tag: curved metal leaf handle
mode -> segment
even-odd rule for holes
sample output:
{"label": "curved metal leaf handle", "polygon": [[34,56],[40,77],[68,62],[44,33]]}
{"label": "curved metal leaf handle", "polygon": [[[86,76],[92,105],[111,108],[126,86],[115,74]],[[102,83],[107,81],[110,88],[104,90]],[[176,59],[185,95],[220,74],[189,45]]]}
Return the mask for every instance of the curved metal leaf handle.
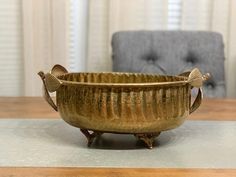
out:
{"label": "curved metal leaf handle", "polygon": [[198,109],[198,108],[201,104],[203,96],[202,89],[203,82],[209,79],[211,74],[207,73],[204,75],[203,76],[199,70],[199,69],[196,68],[191,71],[192,72],[186,72],[179,75],[182,76],[188,77],[188,81],[189,83],[192,87],[193,89],[194,87],[198,88],[198,93],[193,103],[190,107],[189,112],[190,114],[196,110]]}
{"label": "curved metal leaf handle", "polygon": [[45,74],[43,73],[45,72],[40,71],[38,74],[41,78],[43,82],[43,95],[45,99],[49,104],[55,111],[58,111],[57,105],[54,102],[49,93],[50,92],[55,92],[62,84],[62,83],[57,77],[57,76],[62,75],[68,73],[68,71],[62,66],[56,63],[49,73]]}
{"label": "curved metal leaf handle", "polygon": [[201,87],[200,89],[199,87],[197,97],[195,99],[193,103],[190,108],[189,112],[190,114],[194,112],[194,111],[198,109],[202,102],[203,95]]}
{"label": "curved metal leaf handle", "polygon": [[50,74],[54,75],[56,77],[60,75],[62,75],[68,73],[67,69],[62,66],[58,64],[54,65],[50,72]]}
{"label": "curved metal leaf handle", "polygon": [[41,71],[37,74],[41,77],[43,84],[43,89],[42,87],[43,91],[43,96],[44,98],[52,108],[56,111],[58,111],[57,106],[52,99],[47,88],[45,78],[46,80],[45,74]]}

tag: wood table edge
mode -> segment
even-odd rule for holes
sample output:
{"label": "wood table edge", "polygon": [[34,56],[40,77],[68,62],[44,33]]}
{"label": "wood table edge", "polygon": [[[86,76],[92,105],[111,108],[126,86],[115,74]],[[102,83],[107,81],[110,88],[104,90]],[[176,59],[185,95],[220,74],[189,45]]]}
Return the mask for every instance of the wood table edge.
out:
{"label": "wood table edge", "polygon": [[[59,113],[54,111],[46,102],[42,97],[0,97],[0,118],[5,118],[9,119],[14,118],[22,119],[20,118],[35,119],[59,119],[60,117]],[[236,99],[230,99],[203,99],[202,106],[187,118],[187,120],[213,120],[222,121],[220,120],[227,121],[236,121],[236,108],[235,110],[236,103]]]}
{"label": "wood table edge", "polygon": [[65,167],[9,167],[0,167],[0,177],[46,177],[44,176],[51,177],[89,177],[129,177],[157,177],[155,176],[162,177],[168,177],[172,176],[179,177],[218,177],[236,177],[236,169],[206,169],[192,168],[188,169],[178,168],[87,168]]}

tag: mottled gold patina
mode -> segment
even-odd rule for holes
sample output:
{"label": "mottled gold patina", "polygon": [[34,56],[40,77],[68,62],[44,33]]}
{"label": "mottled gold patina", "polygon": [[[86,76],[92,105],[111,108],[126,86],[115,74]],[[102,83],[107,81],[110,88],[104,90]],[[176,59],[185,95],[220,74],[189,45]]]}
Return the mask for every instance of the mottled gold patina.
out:
{"label": "mottled gold patina", "polygon": [[[88,143],[91,144],[93,139],[104,132],[133,134],[147,144],[150,149],[152,147],[155,137],[159,135],[161,131],[172,129],[177,127],[183,123],[186,117],[200,106],[202,98],[202,92],[201,88],[203,81],[207,79],[209,75],[202,75],[198,69],[194,69],[190,72],[183,73],[178,76],[168,76],[148,74],[132,73],[68,73],[66,69],[59,65],[55,65],[49,73],[45,74],[41,71],[39,74],[43,81],[44,96],[46,100],[55,110],[59,112],[62,118],[71,125],[80,128],[88,139]],[[198,92],[195,100],[191,106],[191,89],[197,86]],[[56,103],[54,103],[48,92],[56,92]]]}

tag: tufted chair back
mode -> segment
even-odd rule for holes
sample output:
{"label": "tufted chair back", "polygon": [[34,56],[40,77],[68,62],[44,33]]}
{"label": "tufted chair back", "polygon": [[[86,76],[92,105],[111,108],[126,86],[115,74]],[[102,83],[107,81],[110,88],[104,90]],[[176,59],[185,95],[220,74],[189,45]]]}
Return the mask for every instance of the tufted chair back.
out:
{"label": "tufted chair back", "polygon": [[221,34],[213,32],[193,31],[124,31],[115,33],[112,38],[113,64],[113,71],[120,72],[132,72],[153,73],[169,75],[177,75],[181,73],[192,69],[198,67],[202,73],[210,72],[211,78],[203,85],[204,92],[207,97],[225,97],[225,92],[224,61],[224,47]]}

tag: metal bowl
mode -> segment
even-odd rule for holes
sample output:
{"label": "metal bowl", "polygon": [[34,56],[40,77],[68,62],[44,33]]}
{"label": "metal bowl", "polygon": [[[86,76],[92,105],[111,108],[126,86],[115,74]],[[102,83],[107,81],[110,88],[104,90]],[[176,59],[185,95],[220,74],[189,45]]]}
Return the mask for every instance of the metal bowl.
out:
{"label": "metal bowl", "polygon": [[[93,139],[103,133],[120,133],[133,134],[137,137],[145,142],[149,148],[152,148],[154,139],[163,131],[175,128],[182,124],[187,116],[197,109],[200,106],[202,98],[202,92],[201,88],[203,81],[207,79],[209,75],[202,75],[198,69],[194,69],[190,72],[183,73],[177,76],[168,76],[147,74],[129,73],[68,73],[66,69],[59,65],[55,65],[50,72],[46,74],[39,72],[43,82],[44,97],[49,104],[57,111],[66,122],[73,126],[80,128],[88,140],[88,146],[92,143]],[[191,89],[197,86],[198,92],[195,100],[191,106]],[[49,92],[54,92],[56,91],[56,105],[50,96]]]}

